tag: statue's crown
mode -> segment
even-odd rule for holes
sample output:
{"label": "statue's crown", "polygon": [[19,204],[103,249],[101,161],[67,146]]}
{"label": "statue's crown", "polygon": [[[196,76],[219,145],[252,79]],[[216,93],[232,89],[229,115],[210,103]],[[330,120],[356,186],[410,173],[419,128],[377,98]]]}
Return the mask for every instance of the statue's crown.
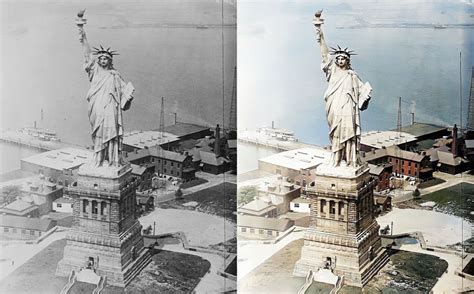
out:
{"label": "statue's crown", "polygon": [[93,50],[94,48],[93,54],[96,55],[100,56],[105,55],[111,58],[113,58],[114,55],[120,55],[113,50],[110,50],[110,47],[106,49],[103,48],[101,44],[100,47],[101,48],[94,47]]}
{"label": "statue's crown", "polygon": [[348,48],[343,49],[338,45],[337,44],[337,48],[331,47],[331,51],[330,54],[336,56],[336,57],[342,55],[347,56],[345,57],[349,58],[353,55],[358,55],[353,52],[355,51],[349,50],[348,49]]}

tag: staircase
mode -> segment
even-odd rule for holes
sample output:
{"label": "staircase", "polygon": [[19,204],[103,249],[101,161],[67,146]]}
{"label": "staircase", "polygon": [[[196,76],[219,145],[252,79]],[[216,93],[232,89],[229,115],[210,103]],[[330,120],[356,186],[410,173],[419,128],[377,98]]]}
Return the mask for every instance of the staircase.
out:
{"label": "staircase", "polygon": [[135,262],[130,264],[129,267],[132,267],[130,268],[125,270],[124,279],[124,284],[127,285],[148,265],[151,261],[151,255],[148,249],[144,249],[146,250],[143,250],[141,255],[139,256]]}
{"label": "staircase", "polygon": [[74,284],[76,280],[76,274],[74,270],[72,270],[69,276],[68,281],[66,284],[62,289],[60,293],[61,294],[68,294],[70,290]]}
{"label": "staircase", "polygon": [[362,277],[362,285],[365,286],[372,277],[376,275],[381,268],[387,264],[389,260],[389,256],[387,252],[387,250],[382,250],[381,254],[380,255],[376,257],[376,262],[370,265],[370,267],[363,272]]}
{"label": "staircase", "polygon": [[314,277],[314,272],[311,270],[309,270],[308,275],[307,273],[305,284],[303,284],[303,285],[298,292],[298,294],[305,294],[309,287],[312,285]]}
{"label": "staircase", "polygon": [[92,294],[100,294],[100,292],[104,289],[106,281],[106,276],[101,276],[99,283],[98,283],[96,288],[93,290]]}
{"label": "staircase", "polygon": [[337,294],[339,290],[343,287],[344,283],[344,276],[340,276],[339,275],[338,280],[335,286],[331,291],[330,294]]}

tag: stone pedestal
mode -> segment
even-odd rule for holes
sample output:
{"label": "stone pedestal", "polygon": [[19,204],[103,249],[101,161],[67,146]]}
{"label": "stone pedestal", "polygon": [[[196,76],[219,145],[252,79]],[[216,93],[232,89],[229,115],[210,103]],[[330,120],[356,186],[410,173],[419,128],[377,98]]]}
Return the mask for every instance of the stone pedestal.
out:
{"label": "stone pedestal", "polygon": [[301,258],[296,264],[293,275],[300,276],[305,276],[311,268],[314,272],[321,268],[329,268],[339,276],[344,275],[345,284],[362,287],[376,272],[384,263],[387,259],[386,253],[381,247],[381,240],[379,234],[379,227],[373,215],[374,208],[373,191],[377,181],[371,179],[368,166],[364,165],[357,167],[333,167],[321,164],[316,171],[315,187],[309,190],[308,194],[311,199],[310,225],[304,236],[304,243],[301,254]]}
{"label": "stone pedestal", "polygon": [[135,192],[138,182],[133,180],[131,176],[131,168],[129,164],[121,167],[95,167],[87,165],[80,167],[77,186],[69,188],[69,195],[74,198],[73,215],[73,224],[66,238],[67,242],[64,251],[64,257],[58,264],[56,274],[62,276],[68,276],[72,270],[78,271],[83,268],[92,269],[96,274],[107,277],[107,284],[124,287],[151,261],[151,256],[145,247],[141,233],[142,227],[135,216],[136,202],[136,196]]}

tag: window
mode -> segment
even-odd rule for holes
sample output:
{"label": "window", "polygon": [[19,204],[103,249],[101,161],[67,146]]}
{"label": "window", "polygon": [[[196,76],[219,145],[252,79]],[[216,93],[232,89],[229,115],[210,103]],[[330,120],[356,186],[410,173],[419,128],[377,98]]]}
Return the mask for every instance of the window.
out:
{"label": "window", "polygon": [[174,162],[171,162],[170,165],[173,166],[174,166]]}
{"label": "window", "polygon": [[321,198],[320,205],[320,212],[323,213],[325,212],[326,206],[326,200],[322,199]]}
{"label": "window", "polygon": [[299,208],[299,203],[294,203],[294,207],[296,208]]}
{"label": "window", "polygon": [[167,165],[167,161],[164,160],[164,165]]}
{"label": "window", "polygon": [[170,171],[171,175],[174,175],[174,171],[172,170]]}
{"label": "window", "polygon": [[181,164],[179,163],[177,163],[177,167],[180,168],[181,166]]}
{"label": "window", "polygon": [[408,166],[411,167],[411,162],[408,162]]}
{"label": "window", "polygon": [[88,211],[89,201],[85,199],[84,201],[83,199],[83,213],[87,213]]}
{"label": "window", "polygon": [[255,229],[253,228],[251,228],[250,231],[250,233],[255,233]]}
{"label": "window", "polygon": [[98,214],[98,205],[97,201],[93,200],[95,201],[92,201],[92,214]]}
{"label": "window", "polygon": [[108,211],[107,213],[107,203],[103,201],[102,203],[101,201],[101,215],[107,215]]}
{"label": "window", "polygon": [[339,202],[338,210],[338,214],[340,215],[344,215],[344,204],[343,202]]}
{"label": "window", "polygon": [[180,172],[178,170],[177,172],[177,176],[179,177],[180,176]]}
{"label": "window", "polygon": [[32,236],[36,235],[35,234],[33,230],[30,230],[30,235]]}
{"label": "window", "polygon": [[4,230],[4,232],[9,232],[9,228],[7,227],[5,227]]}
{"label": "window", "polygon": [[241,232],[246,232],[246,228],[244,226],[241,230]]}
{"label": "window", "polygon": [[336,211],[335,206],[335,201],[333,201],[331,200],[329,205],[330,213],[331,214],[335,214]]}
{"label": "window", "polygon": [[63,207],[62,206],[62,204],[61,203],[57,203],[56,207],[57,206],[59,208]]}
{"label": "window", "polygon": [[268,236],[272,236],[272,231],[270,230],[268,230],[267,233]]}
{"label": "window", "polygon": [[167,173],[167,169],[165,167],[164,169],[164,173]]}
{"label": "window", "polygon": [[264,230],[263,229],[259,229],[259,234],[264,234]]}
{"label": "window", "polygon": [[21,232],[21,234],[25,235],[26,234],[26,230],[24,229],[22,229]]}

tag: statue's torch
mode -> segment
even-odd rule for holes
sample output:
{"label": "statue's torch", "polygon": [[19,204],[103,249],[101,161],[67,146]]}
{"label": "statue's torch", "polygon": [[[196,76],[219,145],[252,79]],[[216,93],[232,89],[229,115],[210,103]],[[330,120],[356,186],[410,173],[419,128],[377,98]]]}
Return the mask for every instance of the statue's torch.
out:
{"label": "statue's torch", "polygon": [[323,10],[319,10],[315,13],[315,17],[314,17],[312,22],[316,29],[317,35],[317,41],[320,42],[321,25],[324,23],[324,19],[321,18],[321,15]]}
{"label": "statue's torch", "polygon": [[82,10],[77,13],[76,24],[79,28],[81,28],[86,24],[87,20],[84,18],[83,18],[85,11],[85,9]]}

